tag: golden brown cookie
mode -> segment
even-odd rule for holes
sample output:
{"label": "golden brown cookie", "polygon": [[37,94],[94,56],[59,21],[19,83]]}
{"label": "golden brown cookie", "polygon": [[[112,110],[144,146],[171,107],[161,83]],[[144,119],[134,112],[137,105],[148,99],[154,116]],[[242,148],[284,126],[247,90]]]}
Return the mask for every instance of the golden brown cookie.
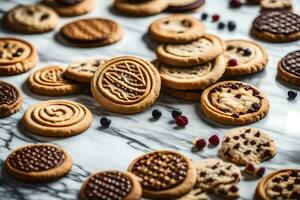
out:
{"label": "golden brown cookie", "polygon": [[300,16],[294,13],[286,11],[270,11],[268,12],[264,12],[256,18],[253,22],[251,30],[251,34],[256,37],[263,40],[271,42],[288,42],[295,41],[300,39]]}
{"label": "golden brown cookie", "polygon": [[167,0],[144,0],[140,1],[136,0],[115,0],[113,5],[116,10],[122,14],[132,16],[149,16],[154,15],[160,13],[167,8],[169,4]]}
{"label": "golden brown cookie", "polygon": [[196,184],[194,188],[187,194],[177,199],[178,200],[208,200],[208,198],[207,193]]}
{"label": "golden brown cookie", "polygon": [[175,97],[179,99],[186,100],[186,101],[199,102],[201,96],[202,90],[198,89],[192,90],[178,90],[165,87],[164,90],[168,95]]}
{"label": "golden brown cookie", "polygon": [[67,68],[64,74],[68,79],[69,79],[83,83],[90,83],[92,78],[94,75],[97,69],[107,61],[103,59],[90,59],[92,60],[87,60],[74,63],[70,64]]}
{"label": "golden brown cookie", "polygon": [[195,184],[197,176],[196,169],[194,165],[190,159],[174,151],[166,150],[164,151],[155,151],[141,156],[135,159],[130,165],[128,171],[132,173],[139,178],[143,191],[143,197],[153,199],[172,199],[180,197],[190,192],[193,188]]}
{"label": "golden brown cookie", "polygon": [[156,54],[159,60],[164,63],[176,66],[183,67],[205,63],[210,61],[222,54],[226,49],[226,45],[224,41],[220,38],[216,36],[208,34],[206,34],[198,40],[185,44],[161,44],[156,50]]}
{"label": "golden brown cookie", "polygon": [[194,11],[198,10],[197,11],[203,8],[205,4],[205,0],[169,0],[169,4],[168,11],[175,12],[181,12]]}
{"label": "golden brown cookie", "polygon": [[256,189],[256,195],[259,200],[298,200],[300,196],[300,170],[298,169],[282,169],[273,172],[269,174],[262,179],[260,181]]}
{"label": "golden brown cookie", "polygon": [[261,10],[262,12],[276,10],[285,10],[292,11],[293,9],[293,5],[291,0],[261,0],[260,3]]}
{"label": "golden brown cookie", "polygon": [[24,126],[31,132],[37,135],[52,137],[64,137],[71,136],[79,134],[83,132],[89,128],[92,122],[92,115],[90,111],[83,105],[79,103],[71,101],[63,100],[48,100],[50,101],[45,101],[30,107],[25,113],[22,119]]}
{"label": "golden brown cookie", "polygon": [[51,144],[31,144],[14,150],[6,159],[5,164],[5,168],[8,173],[13,177],[20,180],[28,182],[47,182],[55,180],[60,178],[68,174],[72,167],[72,160],[70,155],[66,151],[59,147]]}
{"label": "golden brown cookie", "polygon": [[142,195],[142,189],[140,184],[137,178],[132,174],[128,172],[112,171],[102,171],[104,172],[99,172],[90,176],[83,184],[80,191],[80,199],[85,200],[103,199],[104,200],[108,199],[129,200],[140,200]]}
{"label": "golden brown cookie", "polygon": [[63,68],[59,66],[48,66],[34,72],[27,80],[27,85],[30,90],[34,93],[42,95],[55,96],[63,96],[77,93],[83,90],[84,86],[67,79],[64,76],[64,68]]}
{"label": "golden brown cookie", "polygon": [[42,33],[50,31],[54,29],[58,23],[59,19],[59,18],[55,11],[48,7],[41,5],[37,4],[35,5],[19,5],[14,8],[8,12],[5,16],[4,21],[8,28],[18,32],[31,34],[34,33]]}
{"label": "golden brown cookie", "polygon": [[153,65],[149,62],[139,58],[126,56],[119,57],[109,60],[97,70],[91,82],[91,90],[94,97],[104,108],[112,112],[121,113],[133,113],[142,112],[153,104],[159,95],[160,92],[161,82],[159,74]]}
{"label": "golden brown cookie", "polygon": [[224,57],[221,55],[215,59],[209,62],[192,66],[186,67],[178,67],[163,63],[155,60],[154,64],[159,72],[161,77],[162,83],[166,87],[180,90],[203,89],[216,82],[221,78],[225,70],[225,64]]}
{"label": "golden brown cookie", "polygon": [[10,84],[2,81],[0,81],[0,118],[8,116],[13,114],[19,111],[23,103],[23,97],[21,93],[17,88]]}
{"label": "golden brown cookie", "polygon": [[78,46],[100,46],[112,44],[118,42],[122,38],[123,34],[123,30],[120,25],[115,22],[111,20],[99,18],[91,18],[87,19],[81,19],[70,23],[65,25],[61,29],[61,33],[62,37],[72,44]]}
{"label": "golden brown cookie", "polygon": [[238,81],[224,81],[215,84],[211,86],[204,90],[201,96],[201,107],[204,114],[209,118],[213,120],[223,124],[234,125],[243,125],[253,123],[260,120],[266,116],[269,110],[269,102],[265,94],[257,88],[247,83],[242,82]]}
{"label": "golden brown cookie", "polygon": [[22,73],[27,71],[34,67],[37,64],[38,60],[38,55],[34,47],[29,43],[23,40],[14,38],[0,38],[0,75],[13,75]]}
{"label": "golden brown cookie", "polygon": [[264,161],[270,159],[275,156],[276,152],[276,146],[273,140],[262,130],[250,127],[241,127],[243,128],[238,128],[231,130],[224,135],[222,142],[222,146],[220,152],[222,159],[235,163],[239,165],[246,165],[249,163],[255,164],[259,164]]}
{"label": "golden brown cookie", "polygon": [[191,42],[198,39],[204,35],[205,31],[205,27],[203,23],[195,18],[191,16],[187,15],[172,15],[166,17],[160,18],[156,20],[150,25],[148,33],[149,33],[150,37],[159,42],[164,43],[177,43],[175,44],[186,43]]}
{"label": "golden brown cookie", "polygon": [[263,70],[266,66],[268,62],[268,56],[265,50],[262,46],[257,43],[253,41],[243,40],[227,40],[226,43],[227,48],[223,55],[224,55],[225,59],[226,65],[225,75],[241,75],[250,74]]}
{"label": "golden brown cookie", "polygon": [[95,9],[96,4],[96,0],[44,0],[43,3],[48,6],[53,8],[60,16],[69,17],[77,16],[85,14],[90,12]]}
{"label": "golden brown cookie", "polygon": [[293,52],[292,52],[287,55],[283,58],[281,60],[278,64],[278,70],[277,68],[278,76],[279,78],[284,81],[291,84],[298,86],[300,86],[300,50],[297,51]]}

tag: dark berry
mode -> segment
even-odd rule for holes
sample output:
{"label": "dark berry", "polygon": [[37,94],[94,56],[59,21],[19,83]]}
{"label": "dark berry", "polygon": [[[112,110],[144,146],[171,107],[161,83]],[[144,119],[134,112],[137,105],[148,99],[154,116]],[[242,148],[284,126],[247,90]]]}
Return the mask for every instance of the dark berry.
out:
{"label": "dark berry", "polygon": [[234,186],[231,186],[229,190],[233,193],[239,192],[238,191],[238,187],[237,187],[233,185]]}
{"label": "dark berry", "polygon": [[230,32],[231,31],[232,31],[236,29],[236,23],[232,21],[229,21],[227,25],[227,26]]}
{"label": "dark berry", "polygon": [[172,116],[175,120],[176,119],[180,116],[182,115],[182,111],[179,109],[173,109],[172,112]]}
{"label": "dark berry", "polygon": [[206,20],[208,18],[208,14],[207,13],[203,13],[201,16],[201,17],[202,20]]}
{"label": "dark berry", "polygon": [[225,28],[225,24],[222,22],[221,21],[218,25],[218,29],[221,30],[223,30]]}
{"label": "dark berry", "polygon": [[245,168],[245,170],[252,172],[256,171],[255,170],[255,166],[253,164],[249,163],[248,163]]}
{"label": "dark berry", "polygon": [[215,22],[219,21],[220,17],[218,14],[214,14],[212,17],[212,21]]}
{"label": "dark berry", "polygon": [[238,64],[237,60],[235,59],[230,59],[227,64],[229,66],[237,66]]}
{"label": "dark berry", "polygon": [[292,90],[289,90],[288,93],[288,98],[292,100],[296,98],[297,96],[297,92]]}
{"label": "dark berry", "polygon": [[154,119],[159,119],[161,117],[162,113],[159,109],[155,109],[152,111],[152,115]]}
{"label": "dark berry", "polygon": [[234,8],[238,8],[242,6],[242,4],[240,0],[231,0],[230,3],[230,7]]}
{"label": "dark berry", "polygon": [[263,167],[259,168],[257,171],[257,175],[258,177],[262,177],[263,176],[265,172],[265,168]]}
{"label": "dark berry", "polygon": [[176,123],[178,126],[185,127],[188,123],[188,118],[186,116],[182,115],[176,118]]}
{"label": "dark berry", "polygon": [[195,147],[199,150],[201,150],[206,147],[206,143],[205,139],[201,138],[202,139],[197,139],[194,144]]}
{"label": "dark berry", "polygon": [[252,53],[251,49],[247,48],[243,50],[243,56],[250,56]]}
{"label": "dark berry", "polygon": [[210,144],[215,146],[219,145],[220,141],[219,137],[215,134],[216,135],[212,135],[209,139],[209,142]]}
{"label": "dark berry", "polygon": [[110,119],[106,117],[102,117],[100,120],[101,126],[107,128],[110,126],[111,122],[111,120]]}

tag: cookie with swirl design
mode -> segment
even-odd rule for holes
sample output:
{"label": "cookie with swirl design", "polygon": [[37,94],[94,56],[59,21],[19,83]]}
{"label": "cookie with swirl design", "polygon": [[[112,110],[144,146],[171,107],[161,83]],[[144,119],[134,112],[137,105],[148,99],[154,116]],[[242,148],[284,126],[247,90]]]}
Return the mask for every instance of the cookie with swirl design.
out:
{"label": "cookie with swirl design", "polygon": [[136,113],[141,112],[150,107],[155,101],[159,95],[160,92],[161,82],[159,74],[155,67],[149,62],[139,58],[126,56],[114,58],[109,60],[99,68],[97,70],[91,82],[91,90],[94,97],[104,108],[112,112],[121,113]]}
{"label": "cookie with swirl design", "polygon": [[2,81],[0,81],[0,117],[5,117],[13,114],[19,111],[23,103],[23,97],[21,93],[17,88],[10,84]]}
{"label": "cookie with swirl design", "polygon": [[253,123],[260,120],[266,116],[269,110],[269,102],[265,94],[257,88],[247,83],[242,82],[238,81],[224,81],[215,84],[211,86],[204,90],[201,96],[201,107],[203,112],[205,116],[215,121],[223,124],[234,125],[241,125]]}
{"label": "cookie with swirl design", "polygon": [[283,58],[281,60],[278,64],[278,70],[277,68],[278,76],[279,78],[285,82],[293,85],[300,86],[300,50],[298,50],[290,53]]}
{"label": "cookie with swirl design", "polygon": [[92,115],[89,109],[83,105],[79,103],[71,101],[63,100],[51,100],[49,101],[45,101],[30,107],[23,115],[22,122],[27,129],[32,133],[38,135],[52,137],[62,137],[71,136],[79,134],[83,132],[89,128],[92,122]]}

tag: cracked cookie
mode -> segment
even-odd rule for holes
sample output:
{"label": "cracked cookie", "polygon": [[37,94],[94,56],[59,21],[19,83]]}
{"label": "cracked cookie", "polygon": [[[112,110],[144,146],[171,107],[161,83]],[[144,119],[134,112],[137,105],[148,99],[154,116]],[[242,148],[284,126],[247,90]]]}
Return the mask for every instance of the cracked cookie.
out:
{"label": "cracked cookie", "polygon": [[13,114],[19,111],[23,103],[23,97],[21,93],[17,88],[10,84],[2,81],[0,81],[0,118],[8,116]]}
{"label": "cracked cookie", "polygon": [[278,64],[278,70],[277,68],[278,76],[279,78],[288,83],[298,86],[300,86],[300,50],[298,50],[290,53],[283,58],[281,60]]}

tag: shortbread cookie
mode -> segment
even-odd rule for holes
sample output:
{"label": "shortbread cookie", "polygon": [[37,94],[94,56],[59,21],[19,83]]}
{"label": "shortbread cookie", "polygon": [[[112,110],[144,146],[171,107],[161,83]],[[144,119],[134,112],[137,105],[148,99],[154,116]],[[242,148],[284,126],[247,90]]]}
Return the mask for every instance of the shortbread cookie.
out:
{"label": "shortbread cookie", "polygon": [[260,1],[261,11],[265,11],[280,10],[285,10],[292,11],[293,7],[292,1],[290,0],[262,0]]}
{"label": "shortbread cookie", "polygon": [[10,84],[2,81],[0,81],[0,118],[3,117],[5,117],[13,114],[19,111],[23,103],[23,97],[19,90],[17,88]]}
{"label": "shortbread cookie", "polygon": [[164,63],[176,66],[183,66],[183,67],[205,63],[210,61],[222,54],[226,49],[226,45],[224,41],[218,37],[213,35],[206,34],[201,38],[195,41],[185,44],[163,44],[159,46],[156,50],[157,58]]}
{"label": "shortbread cookie", "polygon": [[300,16],[294,13],[293,13],[286,11],[272,11],[268,12],[264,12],[254,20],[251,31],[251,34],[260,39],[265,40],[271,42],[289,42],[294,41],[300,39]]}
{"label": "shortbread cookie", "polygon": [[259,129],[247,127],[240,128],[234,129],[225,134],[222,143],[221,151],[220,152],[222,159],[235,163],[239,165],[246,165],[247,163],[251,163],[258,164],[264,161],[272,158],[276,153],[276,146],[273,140],[263,131]]}
{"label": "shortbread cookie", "polygon": [[164,90],[168,94],[179,99],[186,100],[186,101],[199,102],[201,96],[202,90],[198,89],[192,90],[179,90],[168,88],[165,87]]}
{"label": "shortbread cookie", "polygon": [[181,12],[192,11],[200,9],[205,6],[205,0],[169,0],[169,4],[168,11],[177,12]]}
{"label": "shortbread cookie", "polygon": [[143,191],[143,197],[153,199],[172,199],[180,197],[186,194],[192,190],[195,184],[197,176],[196,169],[194,165],[190,159],[174,151],[167,150],[163,151],[155,151],[141,156],[135,159],[130,165],[128,170],[140,179],[140,183],[142,187]]}
{"label": "shortbread cookie", "polygon": [[159,42],[164,43],[186,43],[191,42],[198,39],[203,36],[205,32],[205,28],[204,24],[200,21],[191,16],[187,15],[172,15],[170,16],[164,17],[154,21],[150,26],[148,31],[150,36],[150,37]]}
{"label": "shortbread cookie", "polygon": [[82,200],[92,200],[96,199],[103,200],[109,199],[128,200],[140,200],[142,195],[142,190],[138,180],[134,175],[128,172],[112,171],[104,171],[92,175],[84,182],[81,188],[80,192],[80,196]]}
{"label": "shortbread cookie", "polygon": [[160,13],[167,8],[169,4],[167,0],[144,0],[140,1],[130,0],[115,0],[113,5],[116,10],[121,13],[125,15],[134,16],[149,16],[154,15]]}
{"label": "shortbread cookie", "polygon": [[119,57],[109,60],[97,70],[91,82],[91,90],[93,95],[100,104],[105,108],[110,111],[118,113],[133,113],[142,112],[153,104],[159,95],[161,84],[159,73],[151,63],[142,59],[128,56],[122,56],[124,57]]}
{"label": "shortbread cookie", "polygon": [[64,39],[73,44],[77,46],[100,46],[112,44],[118,42],[122,38],[123,34],[123,30],[119,24],[111,20],[99,18],[92,18],[88,19],[81,19],[70,23],[65,25],[61,29],[61,33]]}
{"label": "shortbread cookie", "polygon": [[71,101],[63,100],[52,100],[48,101],[45,101],[30,107],[25,113],[23,117],[22,121],[25,127],[31,132],[37,135],[52,137],[62,137],[71,136],[79,134],[83,132],[89,128],[92,122],[92,115],[90,111],[83,105],[79,103]]}
{"label": "shortbread cookie", "polygon": [[278,64],[278,77],[284,81],[291,84],[298,86],[300,86],[300,50],[298,51],[292,52],[285,56]]}
{"label": "shortbread cookie", "polygon": [[271,173],[260,180],[259,184],[257,185],[256,192],[258,199],[263,200],[298,200],[300,196],[300,170],[298,169],[283,169]]}
{"label": "shortbread cookie", "polygon": [[209,118],[213,120],[223,124],[234,125],[243,125],[253,123],[260,120],[266,116],[269,110],[269,102],[265,94],[255,87],[247,83],[242,82],[238,81],[224,81],[215,84],[204,90],[201,96],[201,107],[204,114]]}
{"label": "shortbread cookie", "polygon": [[78,84],[64,77],[64,68],[63,68],[59,66],[49,66],[41,69],[35,72],[29,77],[27,81],[27,85],[32,92],[38,94],[42,95],[55,96],[63,96],[78,93],[84,89],[84,85]]}
{"label": "shortbread cookie", "polygon": [[207,193],[196,184],[195,186],[188,194],[181,197],[176,200],[208,200],[208,198]]}
{"label": "shortbread cookie", "polygon": [[0,38],[0,75],[13,75],[22,73],[27,71],[34,67],[37,64],[38,60],[38,55],[35,48],[32,45],[25,41],[20,39],[12,38]]}
{"label": "shortbread cookie", "polygon": [[[227,66],[225,71],[225,75],[241,75],[250,74],[263,70],[266,66],[268,62],[268,56],[266,52],[262,46],[255,42],[246,40],[227,40],[226,43],[227,49],[224,53],[225,61]],[[236,61],[236,65],[232,64],[233,60]]]}
{"label": "shortbread cookie", "polygon": [[217,196],[222,197],[226,199],[233,199],[239,197],[239,190],[237,186],[241,178],[241,174],[240,169],[236,166],[232,164],[223,161],[219,159],[203,159],[205,160],[195,161],[195,165],[197,169],[197,180],[196,185],[205,191],[211,192]]}
{"label": "shortbread cookie", "polygon": [[55,11],[48,7],[41,5],[19,5],[14,8],[8,12],[4,19],[7,26],[11,29],[18,32],[31,34],[32,33],[41,33],[50,31],[54,29],[58,23],[59,18]]}
{"label": "shortbread cookie", "polygon": [[158,61],[155,61],[154,64],[157,68],[160,74],[163,85],[167,87],[180,90],[203,89],[216,82],[220,79],[223,74],[225,70],[225,63],[224,58],[222,55],[209,62],[188,67],[178,67],[167,64],[162,63]]}
{"label": "shortbread cookie", "polygon": [[97,69],[107,61],[103,59],[92,59],[90,60],[89,60],[73,63],[68,66],[64,74],[67,78],[72,80],[84,83],[90,83],[92,78],[94,75]]}
{"label": "shortbread cookie", "polygon": [[55,180],[60,178],[68,174],[72,167],[72,160],[70,156],[66,151],[59,147],[51,144],[32,144],[17,149],[12,152],[7,158],[5,162],[5,168],[10,175],[15,178],[23,181],[30,182],[47,182]]}
{"label": "shortbread cookie", "polygon": [[82,15],[92,11],[95,8],[96,4],[96,0],[44,0],[43,3],[51,7],[61,16],[70,17]]}

